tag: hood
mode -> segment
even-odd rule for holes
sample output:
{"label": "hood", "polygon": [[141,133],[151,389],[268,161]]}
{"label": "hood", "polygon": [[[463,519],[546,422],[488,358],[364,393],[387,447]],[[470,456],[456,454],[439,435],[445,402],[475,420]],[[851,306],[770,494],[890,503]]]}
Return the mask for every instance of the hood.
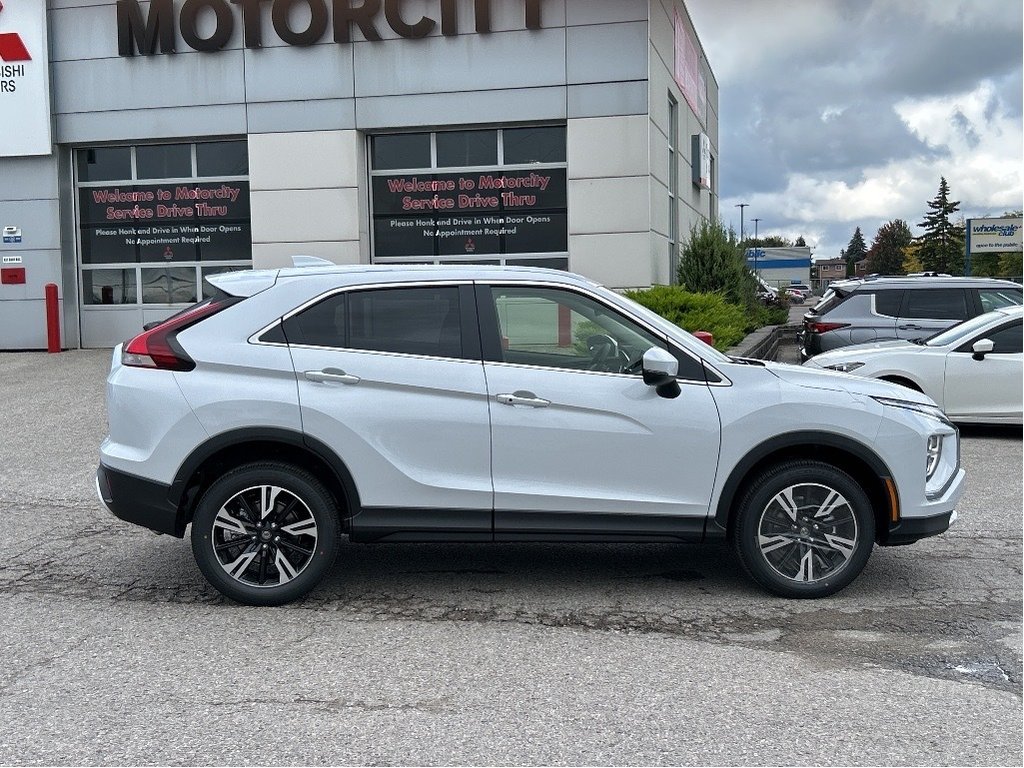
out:
{"label": "hood", "polygon": [[765,366],[772,374],[788,384],[803,387],[844,392],[853,396],[868,397],[884,397],[934,406],[934,401],[924,394],[899,385],[879,380],[839,372],[779,363],[769,363]]}
{"label": "hood", "polygon": [[922,345],[905,340],[886,340],[846,346],[819,354],[812,358],[815,362],[821,364],[821,361],[834,362],[857,359],[862,356],[879,352],[887,352],[898,349],[902,351],[923,349]]}

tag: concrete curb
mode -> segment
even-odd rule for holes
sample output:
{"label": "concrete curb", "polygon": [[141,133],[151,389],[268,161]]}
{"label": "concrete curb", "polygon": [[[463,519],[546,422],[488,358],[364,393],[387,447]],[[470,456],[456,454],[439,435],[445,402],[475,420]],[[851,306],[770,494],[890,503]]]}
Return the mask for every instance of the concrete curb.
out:
{"label": "concrete curb", "polygon": [[780,345],[794,339],[801,326],[790,324],[780,325],[766,326],[752,332],[739,343],[726,351],[727,355],[765,360],[777,360]]}

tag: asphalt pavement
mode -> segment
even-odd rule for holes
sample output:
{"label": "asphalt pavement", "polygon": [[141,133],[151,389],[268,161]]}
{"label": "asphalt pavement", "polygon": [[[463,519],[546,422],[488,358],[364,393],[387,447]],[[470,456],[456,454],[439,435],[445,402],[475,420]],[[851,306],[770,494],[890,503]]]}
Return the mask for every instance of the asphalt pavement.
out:
{"label": "asphalt pavement", "polygon": [[0,764],[536,764],[1021,765],[1022,449],[1021,429],[965,429],[962,450],[969,483],[957,525],[947,534],[904,548],[877,549],[853,586],[828,600],[790,601],[768,596],[750,584],[724,545],[344,545],[330,578],[306,600],[279,609],[255,609],[231,604],[204,583],[186,542],[148,532],[113,519],[95,500],[92,476],[105,426],[103,393],[110,352],[0,354],[5,403],[0,432],[0,499],[6,512],[0,556]]}

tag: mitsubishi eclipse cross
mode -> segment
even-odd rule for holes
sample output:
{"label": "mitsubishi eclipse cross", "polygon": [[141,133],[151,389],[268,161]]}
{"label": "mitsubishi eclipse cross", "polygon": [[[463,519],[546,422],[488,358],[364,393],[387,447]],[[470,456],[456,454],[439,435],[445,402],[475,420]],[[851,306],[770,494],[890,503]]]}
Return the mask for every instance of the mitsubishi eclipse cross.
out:
{"label": "mitsubishi eclipse cross", "polygon": [[694,542],[727,537],[747,574],[766,590],[791,598],[828,596],[852,583],[876,545],[902,545],[948,530],[963,488],[958,432],[929,397],[899,386],[840,373],[727,357],[629,299],[574,274],[540,269],[489,267],[335,267],[300,258],[308,267],[213,275],[214,295],[115,348],[107,386],[109,436],[103,441],[96,485],[104,505],[120,519],[182,538],[188,529],[197,566],[214,587],[237,602],[268,606],[292,601],[313,589],[331,568],[343,536],[354,542]]}

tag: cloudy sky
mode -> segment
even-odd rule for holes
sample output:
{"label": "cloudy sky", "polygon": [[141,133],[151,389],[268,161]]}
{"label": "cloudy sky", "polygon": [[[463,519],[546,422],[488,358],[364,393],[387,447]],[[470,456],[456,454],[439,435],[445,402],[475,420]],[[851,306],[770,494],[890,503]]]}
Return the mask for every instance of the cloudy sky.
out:
{"label": "cloudy sky", "polygon": [[996,215],[1022,207],[1024,164],[1022,109],[1022,7],[1021,0],[685,0],[720,87],[720,128],[719,145],[721,217],[740,231],[739,202],[745,202],[746,233],[753,234],[752,217],[760,218],[758,234],[804,235],[816,258],[837,257],[859,225],[869,246],[878,226],[893,218],[905,218],[915,235],[943,175],[966,217]]}

